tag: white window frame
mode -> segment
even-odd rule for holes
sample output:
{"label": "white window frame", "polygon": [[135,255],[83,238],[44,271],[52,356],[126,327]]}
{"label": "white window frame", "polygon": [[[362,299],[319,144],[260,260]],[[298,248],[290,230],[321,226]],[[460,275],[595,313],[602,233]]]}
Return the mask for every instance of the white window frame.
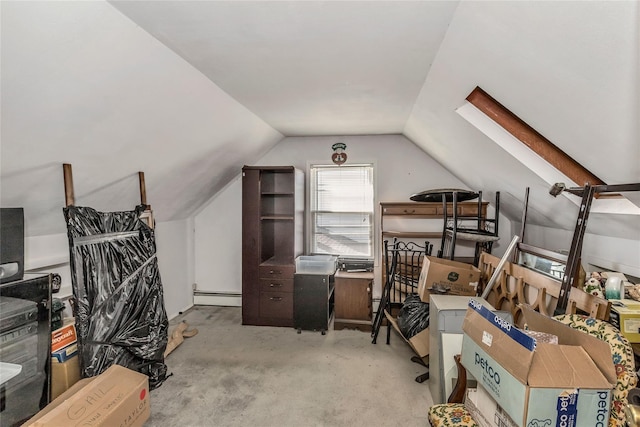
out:
{"label": "white window frame", "polygon": [[[333,211],[336,213],[344,212],[348,214],[352,214],[367,215],[369,225],[368,234],[368,242],[369,254],[365,255],[361,254],[346,254],[338,252],[333,254],[339,255],[343,258],[362,258],[375,259],[376,249],[376,222],[375,208],[376,204],[375,195],[375,166],[372,161],[371,163],[363,163],[337,166],[332,164],[313,163],[308,165],[309,176],[308,193],[307,238],[308,253],[328,253],[324,250],[318,250],[316,243],[316,219],[318,214],[316,192],[316,170],[328,169],[337,170],[340,168],[369,168],[371,179],[371,192],[370,196],[371,202],[370,211],[361,212],[351,211]],[[324,213],[331,213],[329,211]]]}

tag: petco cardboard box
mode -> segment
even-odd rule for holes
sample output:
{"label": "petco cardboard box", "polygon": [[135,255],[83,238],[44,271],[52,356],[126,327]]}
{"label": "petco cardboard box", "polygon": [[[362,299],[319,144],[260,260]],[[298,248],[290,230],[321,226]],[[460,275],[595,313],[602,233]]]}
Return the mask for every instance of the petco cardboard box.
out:
{"label": "petco cardboard box", "polygon": [[611,300],[610,322],[621,331],[622,334],[632,343],[640,343],[640,302],[630,299],[624,299],[622,300]]}
{"label": "petco cardboard box", "polygon": [[25,425],[29,427],[47,427],[68,426],[137,427],[142,426],[149,417],[150,413],[148,377],[142,374],[118,365],[113,365],[99,376],[81,380],[57,398],[27,422]]}
{"label": "petco cardboard box", "polygon": [[608,423],[612,388],[616,385],[616,375],[611,356],[609,345],[605,342],[539,314],[527,307],[523,307],[524,322],[533,330],[549,333],[558,336],[559,344],[536,343],[534,339],[500,318],[486,308],[471,301],[463,325],[462,363],[477,381],[518,425],[527,426],[606,427]]}
{"label": "petco cardboard box", "polygon": [[422,301],[429,302],[429,296],[431,292],[442,294],[470,296],[475,296],[480,275],[479,269],[472,265],[455,261],[428,256],[425,256],[418,284],[418,293]]}

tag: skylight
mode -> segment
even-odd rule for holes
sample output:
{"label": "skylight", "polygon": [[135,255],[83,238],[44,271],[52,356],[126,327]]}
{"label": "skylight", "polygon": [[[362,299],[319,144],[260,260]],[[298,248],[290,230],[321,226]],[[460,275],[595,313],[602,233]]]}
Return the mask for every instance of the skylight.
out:
{"label": "skylight", "polygon": [[[550,188],[556,183],[563,183],[568,187],[580,187],[586,182],[592,185],[605,184],[600,180],[548,141],[516,116],[483,92],[481,88],[476,88],[463,105],[455,110],[458,114],[501,147],[546,182]],[[591,213],[623,214],[640,215],[640,208],[621,195],[608,195],[604,197],[598,197],[593,200],[591,207]],[[485,110],[494,116],[496,120],[488,115],[468,100],[475,94],[485,97],[483,101],[496,103]],[[526,138],[535,139],[535,144],[548,159],[554,160],[555,164],[551,163],[535,151],[530,141],[523,141],[514,135],[522,135]],[[579,207],[581,201],[580,197],[562,191],[562,194]],[[508,123],[509,130],[497,122]],[[576,179],[583,182],[576,183]]]}

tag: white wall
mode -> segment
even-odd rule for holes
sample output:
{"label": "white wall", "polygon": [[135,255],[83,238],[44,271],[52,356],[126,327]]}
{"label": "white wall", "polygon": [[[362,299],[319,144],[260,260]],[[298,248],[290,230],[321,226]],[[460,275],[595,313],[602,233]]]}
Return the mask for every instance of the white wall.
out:
{"label": "white wall", "polygon": [[202,298],[207,298],[201,303],[236,306],[241,305],[241,264],[242,260],[241,241],[242,223],[241,219],[242,211],[242,205],[241,200],[242,188],[241,173],[214,197],[195,217],[194,221],[195,225],[194,243],[195,247],[195,282],[197,293],[207,293],[205,297],[197,296],[196,303]]}
{"label": "white wall", "polygon": [[193,233],[193,219],[156,223],[156,236],[158,263],[163,287],[165,307],[169,320],[193,305],[192,288],[194,281],[193,256],[194,252]]}
{"label": "white wall", "polygon": [[[284,139],[258,161],[257,165],[292,165],[304,171],[306,175],[309,164],[318,163],[331,164],[332,144],[343,141],[347,146],[348,163],[362,163],[371,162],[375,163],[376,204],[381,201],[409,201],[410,195],[427,189],[448,187],[467,188],[461,182],[405,137],[400,135],[378,135],[372,136],[322,137],[289,137]],[[198,291],[216,293],[216,298],[211,299],[212,303],[219,304],[223,294],[239,295],[241,291],[241,178],[238,170],[238,178],[217,195],[195,218],[195,274]],[[509,240],[510,224],[500,223]],[[235,305],[240,304],[240,298],[234,298]],[[435,251],[440,242],[433,241]],[[376,226],[380,223],[376,213]]]}
{"label": "white wall", "polygon": [[[180,220],[182,221],[162,222],[156,224],[156,238],[158,263],[163,286],[165,306],[169,319],[174,317],[191,306],[193,302],[191,292],[193,280],[193,220]],[[67,234],[56,234],[44,236],[28,237],[25,242],[25,269],[32,272],[53,273],[59,274],[63,280],[60,292],[53,294],[54,298],[65,299],[73,294],[69,261],[69,247]],[[64,314],[72,315],[68,307]]]}

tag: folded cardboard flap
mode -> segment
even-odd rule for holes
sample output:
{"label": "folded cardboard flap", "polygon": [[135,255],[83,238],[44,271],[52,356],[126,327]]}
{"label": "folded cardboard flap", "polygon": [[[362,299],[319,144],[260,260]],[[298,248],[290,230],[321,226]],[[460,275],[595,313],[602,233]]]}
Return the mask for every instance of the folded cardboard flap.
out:
{"label": "folded cardboard flap", "polygon": [[429,327],[423,330],[414,336],[408,339],[403,335],[398,324],[396,319],[392,316],[385,310],[385,315],[387,319],[402,338],[406,341],[419,357],[423,358],[429,355]]}
{"label": "folded cardboard flap", "polygon": [[[596,366],[586,351],[580,346],[559,345],[542,343],[537,346],[533,358],[527,380],[528,385],[535,387],[551,387],[555,388],[570,387],[579,384],[581,388],[596,389],[605,389],[610,388],[609,382]],[[589,375],[583,374],[589,371]]]}
{"label": "folded cardboard flap", "polygon": [[543,315],[535,311],[528,305],[522,305],[522,311],[525,324],[532,330],[540,331],[550,333],[558,336],[558,343],[561,345],[578,346],[588,353],[590,359],[594,362],[598,369],[604,376],[611,387],[615,387],[617,383],[617,378],[615,367],[612,362],[611,349],[608,343],[589,334],[575,329],[551,318]]}

